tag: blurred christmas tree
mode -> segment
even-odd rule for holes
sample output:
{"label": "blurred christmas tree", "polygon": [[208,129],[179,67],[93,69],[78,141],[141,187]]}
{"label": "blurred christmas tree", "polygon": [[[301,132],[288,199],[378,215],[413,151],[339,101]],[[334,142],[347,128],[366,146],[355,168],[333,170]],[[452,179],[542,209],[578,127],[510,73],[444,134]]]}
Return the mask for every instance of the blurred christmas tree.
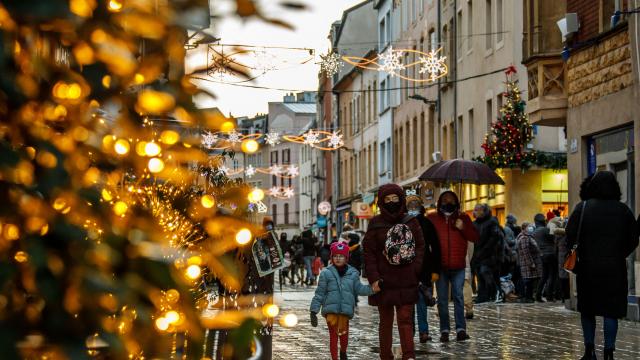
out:
{"label": "blurred christmas tree", "polygon": [[[198,170],[202,164],[214,168],[221,165],[221,155],[213,156],[200,148],[201,131],[231,130],[235,125],[232,120],[196,110],[191,98],[201,92],[184,72],[185,47],[190,40],[211,38],[201,32],[210,19],[208,0],[24,0],[0,3],[0,198],[0,333],[0,351],[3,359],[24,358],[152,358],[203,357],[203,323],[212,329],[240,327],[241,333],[254,331],[254,320],[261,317],[239,296],[245,269],[234,255],[240,245],[234,240],[241,229],[261,230],[247,221],[247,189],[218,173],[203,186]],[[224,350],[229,357],[245,358],[252,337],[238,333],[229,337],[238,341]],[[262,17],[252,0],[236,0],[238,17],[258,17],[279,26],[287,23]],[[201,318],[203,309],[215,309],[208,319]],[[231,302],[219,301],[225,295],[234,296]],[[233,312],[220,304],[233,304]],[[214,294],[212,288],[225,290]]]}
{"label": "blurred christmas tree", "polygon": [[556,169],[566,168],[566,155],[539,152],[529,148],[531,143],[534,138],[532,126],[529,122],[525,109],[526,103],[521,97],[521,92],[514,77],[516,70],[514,66],[510,66],[506,72],[506,90],[503,94],[504,104],[500,110],[500,114],[497,120],[492,123],[490,131],[486,136],[484,142],[481,146],[484,151],[484,155],[477,158],[475,160],[486,164],[494,169],[503,168],[518,168],[525,170],[535,166]]}

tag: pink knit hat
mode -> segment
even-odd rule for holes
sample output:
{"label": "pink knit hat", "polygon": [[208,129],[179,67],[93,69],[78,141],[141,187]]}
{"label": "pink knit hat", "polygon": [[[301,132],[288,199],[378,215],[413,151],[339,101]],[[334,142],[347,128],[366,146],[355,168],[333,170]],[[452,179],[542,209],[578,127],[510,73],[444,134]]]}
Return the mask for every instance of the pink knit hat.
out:
{"label": "pink knit hat", "polygon": [[330,246],[331,252],[331,258],[335,255],[343,255],[347,260],[349,257],[349,245],[343,242],[335,242]]}

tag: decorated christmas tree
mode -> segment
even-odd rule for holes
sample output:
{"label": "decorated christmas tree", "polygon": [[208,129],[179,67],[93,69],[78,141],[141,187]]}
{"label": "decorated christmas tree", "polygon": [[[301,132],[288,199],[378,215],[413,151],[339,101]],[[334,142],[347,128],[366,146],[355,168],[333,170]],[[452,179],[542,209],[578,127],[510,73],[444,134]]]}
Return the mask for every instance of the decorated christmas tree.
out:
{"label": "decorated christmas tree", "polygon": [[566,157],[561,154],[552,154],[535,151],[528,147],[534,138],[533,127],[529,122],[528,116],[525,110],[526,103],[521,97],[521,92],[518,86],[518,82],[515,78],[516,70],[514,66],[510,66],[506,71],[506,90],[503,94],[504,104],[496,121],[492,123],[490,131],[486,136],[484,142],[481,147],[484,151],[484,156],[477,157],[475,160],[486,164],[494,169],[503,168],[519,168],[524,170],[536,166],[557,169],[566,167]]}

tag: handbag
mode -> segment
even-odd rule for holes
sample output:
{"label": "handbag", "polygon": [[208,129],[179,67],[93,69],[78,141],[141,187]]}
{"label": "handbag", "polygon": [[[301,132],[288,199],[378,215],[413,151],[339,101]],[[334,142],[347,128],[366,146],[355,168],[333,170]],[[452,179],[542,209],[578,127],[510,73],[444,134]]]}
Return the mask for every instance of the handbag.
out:
{"label": "handbag", "polygon": [[585,211],[586,211],[587,201],[584,201],[580,217],[578,229],[577,234],[576,242],[567,255],[566,255],[563,266],[564,270],[572,274],[575,274],[575,270],[578,262],[578,256],[577,251],[579,244],[580,239],[583,220]]}

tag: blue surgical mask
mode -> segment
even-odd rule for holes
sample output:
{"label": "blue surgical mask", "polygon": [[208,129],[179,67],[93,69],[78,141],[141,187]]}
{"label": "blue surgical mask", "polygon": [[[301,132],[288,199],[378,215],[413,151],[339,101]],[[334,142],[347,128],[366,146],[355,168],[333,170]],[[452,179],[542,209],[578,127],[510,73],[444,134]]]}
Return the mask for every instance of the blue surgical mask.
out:
{"label": "blue surgical mask", "polygon": [[408,211],[408,214],[412,216],[416,216],[419,215],[419,211],[417,210],[412,210]]}

